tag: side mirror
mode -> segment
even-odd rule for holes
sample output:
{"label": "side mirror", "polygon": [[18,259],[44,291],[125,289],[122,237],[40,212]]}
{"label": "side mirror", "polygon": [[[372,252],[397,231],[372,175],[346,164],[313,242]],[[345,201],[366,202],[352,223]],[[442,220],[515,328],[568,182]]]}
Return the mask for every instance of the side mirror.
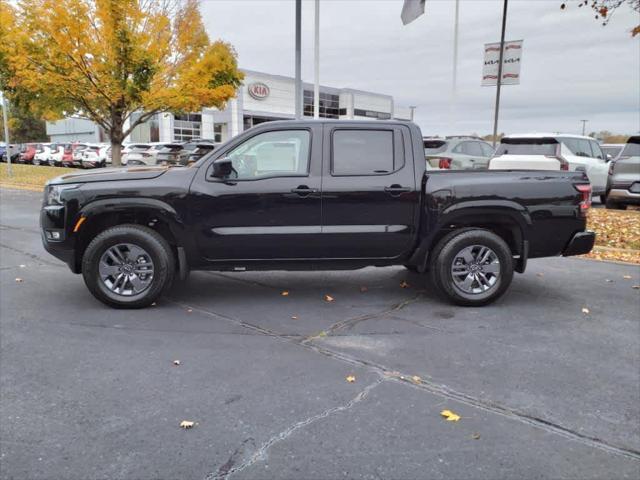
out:
{"label": "side mirror", "polygon": [[231,158],[225,157],[215,160],[213,164],[213,169],[212,176],[218,178],[226,178],[230,176],[233,170]]}

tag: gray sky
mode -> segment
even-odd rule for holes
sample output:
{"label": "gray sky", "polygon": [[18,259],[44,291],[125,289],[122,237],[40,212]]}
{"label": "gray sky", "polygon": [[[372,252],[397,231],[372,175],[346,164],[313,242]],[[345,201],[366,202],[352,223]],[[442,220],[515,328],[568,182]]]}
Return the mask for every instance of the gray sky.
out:
{"label": "gray sky", "polygon": [[[403,0],[321,0],[321,43],[320,78],[323,85],[354,88],[393,95],[398,106],[417,105],[416,120],[426,134],[475,133],[486,134],[492,131],[495,87],[480,87],[484,43],[499,41],[502,0],[461,0],[458,77],[458,97],[452,125],[450,111],[454,4],[453,0],[426,0],[426,14],[405,27],[399,19]],[[576,0],[569,0],[569,9],[560,11],[561,0],[510,0],[506,40],[524,39],[521,85],[503,87],[499,132],[554,131],[581,133],[580,119],[589,119],[587,131],[608,130],[621,133],[631,133],[640,131],[640,38],[631,39],[629,31],[639,21],[638,15],[625,5],[617,11],[607,27],[602,27],[588,8],[578,8]],[[287,0],[202,0],[202,14],[211,39],[220,38],[235,45],[241,67],[270,73],[294,76],[294,1]],[[303,79],[313,80],[313,1],[303,1]]]}

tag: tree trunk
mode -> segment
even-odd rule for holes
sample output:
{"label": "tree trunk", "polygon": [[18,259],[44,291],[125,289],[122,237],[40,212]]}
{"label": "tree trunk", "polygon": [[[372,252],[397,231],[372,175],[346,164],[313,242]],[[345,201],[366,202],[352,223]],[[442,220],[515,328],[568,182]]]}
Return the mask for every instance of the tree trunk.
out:
{"label": "tree trunk", "polygon": [[112,167],[118,167],[122,165],[121,161],[122,145],[120,142],[114,142],[112,139],[111,145]]}
{"label": "tree trunk", "polygon": [[123,135],[123,116],[120,110],[112,111],[111,129],[109,133],[111,144],[112,166],[115,167],[119,167],[122,165],[121,158]]}

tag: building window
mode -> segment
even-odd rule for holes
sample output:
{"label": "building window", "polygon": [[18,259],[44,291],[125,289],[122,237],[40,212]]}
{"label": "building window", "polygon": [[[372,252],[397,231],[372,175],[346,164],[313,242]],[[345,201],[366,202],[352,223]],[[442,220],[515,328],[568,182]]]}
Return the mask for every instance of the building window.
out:
{"label": "building window", "polygon": [[222,143],[223,131],[223,124],[215,124],[214,127],[214,143]]}
{"label": "building window", "polygon": [[178,114],[174,115],[174,141],[187,141],[201,138],[202,115],[198,113],[189,113],[187,114]]}
{"label": "building window", "polygon": [[[322,92],[319,93],[319,116],[322,118],[330,118],[337,119],[339,116],[339,95]],[[314,93],[310,90],[304,90],[303,101],[304,116],[314,116]]]}
{"label": "building window", "polygon": [[354,116],[360,116],[365,117],[382,120],[386,120],[391,119],[391,113],[373,111],[358,109],[354,109]]}

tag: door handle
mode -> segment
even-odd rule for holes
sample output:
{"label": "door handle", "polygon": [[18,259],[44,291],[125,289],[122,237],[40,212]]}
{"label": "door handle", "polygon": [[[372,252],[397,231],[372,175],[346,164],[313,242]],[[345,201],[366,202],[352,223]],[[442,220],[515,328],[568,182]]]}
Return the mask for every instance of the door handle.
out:
{"label": "door handle", "polygon": [[317,189],[311,188],[305,185],[301,185],[297,187],[292,189],[291,188],[291,192],[300,195],[308,195],[312,193],[317,193],[318,191]]}
{"label": "door handle", "polygon": [[398,184],[394,184],[392,185],[384,188],[384,191],[391,194],[393,196],[399,195],[402,193],[410,192],[412,190],[408,187],[402,187],[402,186]]}

